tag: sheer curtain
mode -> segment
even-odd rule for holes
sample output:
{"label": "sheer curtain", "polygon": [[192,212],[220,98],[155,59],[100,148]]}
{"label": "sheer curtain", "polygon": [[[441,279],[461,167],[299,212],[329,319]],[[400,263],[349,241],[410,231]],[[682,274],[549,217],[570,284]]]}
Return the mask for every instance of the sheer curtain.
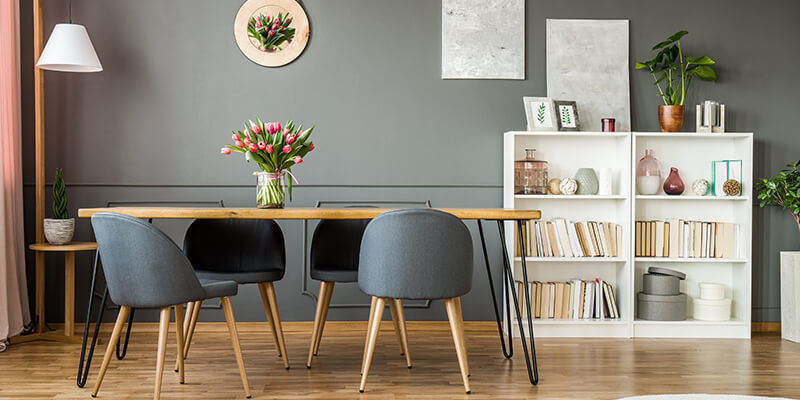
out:
{"label": "sheer curtain", "polygon": [[2,191],[0,195],[0,351],[6,348],[7,338],[21,333],[24,325],[30,321],[25,271],[22,190],[21,135],[20,119],[21,120],[19,15],[18,0],[0,0],[0,187]]}

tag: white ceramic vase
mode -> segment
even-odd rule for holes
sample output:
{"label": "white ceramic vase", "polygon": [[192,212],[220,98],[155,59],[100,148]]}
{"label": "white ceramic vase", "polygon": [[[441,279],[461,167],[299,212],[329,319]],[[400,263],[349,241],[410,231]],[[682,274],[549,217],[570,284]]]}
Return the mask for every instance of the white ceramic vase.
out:
{"label": "white ceramic vase", "polygon": [[75,218],[63,219],[54,219],[46,218],[44,221],[44,231],[47,242],[54,245],[62,245],[71,242],[74,234],[75,226]]}

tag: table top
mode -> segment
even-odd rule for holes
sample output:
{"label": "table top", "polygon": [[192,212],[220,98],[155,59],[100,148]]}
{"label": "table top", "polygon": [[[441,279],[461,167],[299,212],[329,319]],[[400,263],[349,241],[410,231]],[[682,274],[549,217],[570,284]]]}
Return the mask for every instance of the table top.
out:
{"label": "table top", "polygon": [[29,246],[30,250],[40,251],[61,252],[82,251],[93,250],[97,249],[97,242],[72,242],[62,245],[55,245],[48,243],[34,243]]}
{"label": "table top", "polygon": [[[399,208],[375,208],[359,207],[337,208],[303,207],[289,207],[281,209],[186,207],[112,207],[108,208],[82,208],[78,210],[78,217],[86,218],[100,212],[113,212],[145,219],[278,219],[294,220],[315,219],[371,219],[384,212],[394,210]],[[541,212],[537,210],[526,210],[495,208],[434,208],[434,209],[452,214],[461,219],[510,220],[528,220],[541,218]]]}

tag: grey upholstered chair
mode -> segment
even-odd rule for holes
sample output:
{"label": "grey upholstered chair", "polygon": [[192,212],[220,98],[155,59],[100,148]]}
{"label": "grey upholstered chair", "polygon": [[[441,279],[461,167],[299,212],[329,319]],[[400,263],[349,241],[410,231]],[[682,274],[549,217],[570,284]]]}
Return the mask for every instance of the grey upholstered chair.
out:
{"label": "grey upholstered chair", "polygon": [[468,230],[461,220],[450,214],[435,210],[419,209],[407,209],[386,212],[373,219],[366,228],[361,245],[358,280],[360,288],[367,294],[373,296],[373,304],[369,323],[363,363],[360,391],[364,391],[378,333],[384,304],[402,299],[444,299],[466,392],[470,393],[468,365],[459,297],[471,291],[473,268],[473,258],[472,241]]}
{"label": "grey upholstered chair", "polygon": [[[273,282],[284,278],[286,259],[284,238],[280,227],[275,221],[262,219],[200,219],[193,222],[187,230],[184,241],[184,253],[190,261],[200,279],[230,280],[242,284],[258,284],[263,304],[276,348],[278,357],[283,357],[284,368],[289,369],[289,362]],[[185,325],[186,339],[184,347],[184,357],[188,357],[189,349],[194,332],[202,302],[198,301],[188,304]]]}
{"label": "grey upholstered chair", "polygon": [[[358,278],[359,255],[362,237],[369,220],[323,220],[316,226],[312,239],[310,254],[310,275],[312,279],[321,280],[307,362],[307,368],[311,368],[313,357],[318,354],[320,344],[335,283],[343,283],[356,282]],[[402,302],[398,300],[389,304],[395,330],[401,349],[401,355],[405,355],[408,368],[411,368],[410,354],[407,349],[405,318]]]}
{"label": "grey upholstered chair", "polygon": [[[158,399],[160,395],[171,307],[175,309],[177,349],[183,348],[183,304],[220,297],[246,396],[251,397],[229,296],[236,295],[238,286],[234,281],[204,280],[198,279],[189,261],[174,242],[152,225],[136,218],[114,213],[100,213],[93,216],[91,220],[97,240],[110,296],[120,309],[92,395],[97,395],[125,321],[132,308],[156,307],[161,308],[154,399]],[[183,360],[182,352],[178,351],[178,366],[180,374],[180,383],[184,382]]]}

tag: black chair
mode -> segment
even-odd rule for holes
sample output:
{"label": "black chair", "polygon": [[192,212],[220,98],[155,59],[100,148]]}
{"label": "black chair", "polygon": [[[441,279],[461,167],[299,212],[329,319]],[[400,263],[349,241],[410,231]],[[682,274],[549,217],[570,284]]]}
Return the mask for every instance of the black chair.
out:
{"label": "black chair", "polygon": [[[283,278],[285,271],[286,258],[283,234],[278,224],[274,220],[253,219],[211,219],[194,221],[187,230],[184,241],[184,253],[191,262],[197,274],[201,279],[228,280],[243,284],[254,283],[258,285],[278,356],[283,358],[284,367],[289,370],[289,362],[273,283]],[[184,346],[184,357],[188,356],[189,349],[201,306],[202,301],[197,301],[188,305],[185,324],[186,340]]]}
{"label": "black chair", "polygon": [[[154,399],[160,398],[162,380],[171,307],[175,309],[177,348],[183,348],[183,304],[220,297],[246,396],[250,398],[250,393],[229,296],[236,295],[238,286],[232,281],[199,279],[188,260],[174,242],[152,225],[136,218],[114,213],[100,213],[93,216],[91,220],[98,243],[98,250],[101,255],[109,293],[113,301],[121,307],[91,397],[96,397],[120,336],[124,324],[132,308],[158,307],[161,311],[160,320]],[[180,374],[180,383],[184,382],[184,366],[182,352],[178,351],[178,367]]]}

